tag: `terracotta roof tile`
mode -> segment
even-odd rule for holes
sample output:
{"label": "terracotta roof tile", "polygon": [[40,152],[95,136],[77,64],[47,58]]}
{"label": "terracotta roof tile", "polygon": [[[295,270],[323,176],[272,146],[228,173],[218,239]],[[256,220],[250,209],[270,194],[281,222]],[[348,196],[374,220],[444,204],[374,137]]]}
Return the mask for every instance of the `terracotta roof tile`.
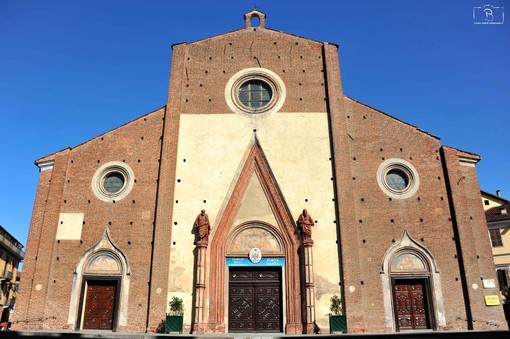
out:
{"label": "terracotta roof tile", "polygon": [[503,205],[491,208],[485,211],[486,217],[487,222],[498,221],[506,220],[510,220],[510,203],[508,203]]}

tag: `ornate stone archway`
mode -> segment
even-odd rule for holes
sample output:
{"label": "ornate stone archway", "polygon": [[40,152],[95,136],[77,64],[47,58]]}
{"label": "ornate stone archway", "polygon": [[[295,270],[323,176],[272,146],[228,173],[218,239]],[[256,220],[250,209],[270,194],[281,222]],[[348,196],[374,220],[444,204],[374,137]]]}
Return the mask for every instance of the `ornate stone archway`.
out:
{"label": "ornate stone archway", "polygon": [[93,246],[86,250],[77,263],[73,281],[68,319],[68,324],[72,325],[75,329],[81,329],[81,311],[83,307],[82,294],[83,289],[86,278],[109,279],[115,279],[119,281],[119,286],[117,314],[115,327],[121,327],[127,325],[128,299],[129,295],[130,275],[129,265],[127,259],[123,253],[114,243],[111,238],[108,228],[106,228],[100,240]]}
{"label": "ornate stone archway", "polygon": [[434,258],[427,248],[412,239],[406,228],[401,238],[397,243],[388,249],[384,257],[382,265],[381,274],[382,287],[386,320],[386,326],[389,330],[394,331],[398,330],[397,319],[395,312],[397,305],[395,305],[395,283],[398,279],[402,281],[409,280],[417,281],[425,288],[424,294],[428,297],[430,312],[430,323],[428,326],[433,329],[437,329],[445,325],[444,309],[443,302],[440,278],[440,273]]}
{"label": "ornate stone archway", "polygon": [[[247,243],[240,238],[250,233],[270,236],[267,245],[275,251],[275,255],[285,257],[285,267],[282,273],[286,295],[285,304],[283,308],[285,321],[284,328],[287,334],[301,334],[303,330],[303,317],[301,301],[302,290],[300,272],[300,239],[293,220],[257,139],[254,137],[252,144],[248,150],[232,189],[222,212],[219,216],[210,238],[209,253],[210,262],[208,271],[207,288],[209,314],[204,314],[203,324],[198,318],[194,325],[195,333],[200,331],[218,333],[224,333],[228,331],[227,320],[227,307],[228,303],[227,276],[228,271],[226,261],[229,255],[242,255],[239,251],[244,250]],[[254,219],[237,225],[236,220],[244,196],[250,184],[255,182],[262,191],[261,195],[267,204],[273,221],[271,224]]]}

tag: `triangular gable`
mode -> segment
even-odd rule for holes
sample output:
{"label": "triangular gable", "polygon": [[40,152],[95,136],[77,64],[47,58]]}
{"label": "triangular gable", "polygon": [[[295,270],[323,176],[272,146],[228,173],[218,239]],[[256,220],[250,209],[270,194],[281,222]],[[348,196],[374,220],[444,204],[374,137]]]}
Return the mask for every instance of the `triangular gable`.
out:
{"label": "triangular gable", "polygon": [[241,202],[239,209],[235,215],[233,225],[232,223],[231,230],[234,225],[239,225],[244,222],[248,222],[255,219],[266,222],[273,225],[277,225],[277,222],[272,212],[271,206],[265,194],[262,184],[255,173],[253,173]]}
{"label": "triangular gable", "polygon": [[[246,155],[242,167],[234,181],[234,185],[226,199],[227,202],[224,209],[220,213],[219,221],[215,227],[216,231],[213,237],[220,237],[222,240],[234,226],[235,219],[244,210],[240,210],[242,201],[250,197],[245,195],[250,187],[251,194],[258,194],[256,185],[260,185],[270,207],[275,221],[282,231],[285,225],[291,225],[294,227],[294,222],[285,202],[280,190],[261,147],[256,137],[254,137]],[[284,231],[294,235],[294,228]],[[252,182],[254,187],[249,186]],[[256,180],[253,184],[252,179]]]}

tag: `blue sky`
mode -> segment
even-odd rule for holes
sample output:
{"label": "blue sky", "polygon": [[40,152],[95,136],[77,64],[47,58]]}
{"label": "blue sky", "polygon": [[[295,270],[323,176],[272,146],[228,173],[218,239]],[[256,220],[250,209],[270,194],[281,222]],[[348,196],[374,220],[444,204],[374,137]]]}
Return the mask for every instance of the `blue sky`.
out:
{"label": "blue sky", "polygon": [[254,4],[267,15],[267,27],[320,41],[339,44],[343,86],[346,95],[418,127],[441,138],[442,144],[479,154],[483,159],[477,166],[481,189],[494,193],[499,188],[505,198],[510,198],[510,157],[506,150],[510,140],[510,19],[500,25],[474,25],[473,8],[489,3],[504,10],[510,18],[510,1],[432,0],[362,0],[358,1],[322,0],[259,0],[173,1],[89,0],[85,1],[41,0],[1,0],[0,5],[0,152],[2,156],[0,171],[0,224],[25,245],[27,237],[39,173],[34,160],[70,146],[74,146],[166,104],[172,44],[193,41],[244,27],[243,14],[253,9]]}

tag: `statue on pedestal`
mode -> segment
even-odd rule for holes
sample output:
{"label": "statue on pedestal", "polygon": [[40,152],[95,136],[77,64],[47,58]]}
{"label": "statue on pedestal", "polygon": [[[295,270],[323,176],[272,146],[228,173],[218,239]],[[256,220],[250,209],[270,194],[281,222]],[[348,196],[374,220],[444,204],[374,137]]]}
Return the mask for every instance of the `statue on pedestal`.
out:
{"label": "statue on pedestal", "polygon": [[312,232],[312,228],[314,225],[314,221],[311,215],[309,214],[305,208],[302,213],[299,217],[297,221],[297,224],[303,238],[303,241],[310,240],[311,240]]}
{"label": "statue on pedestal", "polygon": [[209,220],[207,215],[204,209],[202,209],[200,214],[196,217],[196,219],[194,223],[194,227],[197,231],[198,237],[199,237],[199,241],[204,242],[208,242],[208,237],[210,230],[211,229]]}

